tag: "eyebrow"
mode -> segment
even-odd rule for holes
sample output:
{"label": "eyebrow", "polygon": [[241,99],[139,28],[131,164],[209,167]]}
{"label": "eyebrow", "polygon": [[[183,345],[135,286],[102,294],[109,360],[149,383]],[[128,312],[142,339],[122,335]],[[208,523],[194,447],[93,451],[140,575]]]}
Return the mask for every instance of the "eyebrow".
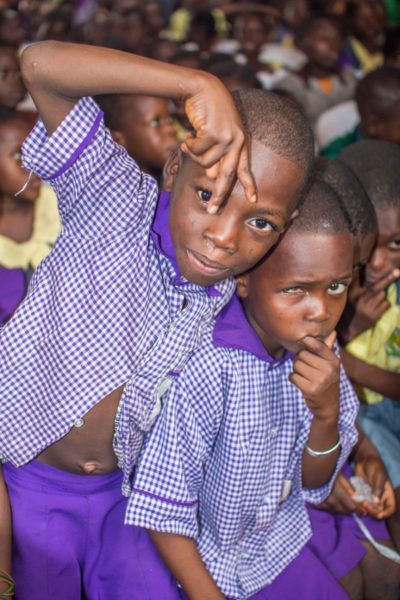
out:
{"label": "eyebrow", "polygon": [[[316,279],[294,279],[290,281],[291,285],[301,284],[302,285],[311,285],[320,282],[320,280]],[[351,273],[347,273],[336,277],[330,278],[330,281],[333,282],[338,281],[342,281],[348,279],[352,279],[353,276],[351,271]]]}

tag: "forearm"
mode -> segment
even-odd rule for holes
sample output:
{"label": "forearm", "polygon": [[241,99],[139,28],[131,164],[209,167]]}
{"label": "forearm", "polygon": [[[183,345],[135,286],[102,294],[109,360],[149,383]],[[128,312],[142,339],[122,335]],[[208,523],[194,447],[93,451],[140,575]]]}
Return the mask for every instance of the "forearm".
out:
{"label": "forearm", "polygon": [[369,457],[380,458],[379,454],[375,447],[368,438],[358,424],[356,424],[358,435],[358,441],[354,447],[351,455],[354,460],[358,462],[365,460]]}
{"label": "forearm", "polygon": [[[0,569],[10,574],[11,572],[11,539],[12,541],[11,532],[11,514],[7,490],[4,482],[1,463],[0,464]],[[2,585],[0,581],[0,592],[2,589]]]}
{"label": "forearm", "polygon": [[384,396],[400,401],[400,374],[384,370],[369,364],[351,355],[343,348],[341,352],[342,361],[349,379],[354,383],[361,386],[366,387]]}
{"label": "forearm", "polygon": [[92,46],[54,42],[39,42],[27,47],[21,56],[21,69],[24,81],[35,102],[48,130],[53,131],[68,112],[73,104],[82,96],[112,93],[139,94],[159,96],[175,99],[191,96],[207,81],[215,80],[212,76],[198,71],[160,62],[115,50]]}
{"label": "forearm", "polygon": [[[320,487],[326,484],[332,475],[336,466],[340,451],[340,446],[337,450],[325,456],[311,456],[304,448],[302,459],[302,480],[303,486],[311,489]],[[309,436],[307,442],[307,446],[316,452],[325,451],[333,446],[338,442],[339,436],[337,419],[327,420],[321,420],[314,417],[311,424]]]}
{"label": "forearm", "polygon": [[190,600],[224,600],[224,596],[219,590],[205,566],[199,554],[195,541],[190,538],[178,535],[153,531],[149,530],[148,532],[159,553],[170,570],[176,579],[181,585]]}

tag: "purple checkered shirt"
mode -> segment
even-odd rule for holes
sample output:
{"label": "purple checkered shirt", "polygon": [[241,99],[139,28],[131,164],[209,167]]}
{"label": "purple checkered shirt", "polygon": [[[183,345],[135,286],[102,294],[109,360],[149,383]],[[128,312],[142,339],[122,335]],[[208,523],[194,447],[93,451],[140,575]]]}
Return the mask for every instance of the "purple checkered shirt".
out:
{"label": "purple checkered shirt", "polygon": [[164,399],[164,406],[152,430],[146,437],[136,470],[126,516],[127,523],[196,539],[201,556],[216,583],[227,597],[243,600],[271,583],[300,551],[312,534],[305,502],[319,503],[328,495],[334,478],[358,438],[354,424],[359,403],[342,369],[340,387],[341,400],[339,424],[341,450],[335,473],[327,484],[318,489],[303,489],[301,478],[301,459],[312,418],[301,393],[287,378],[293,367],[291,356],[277,362],[270,357],[246,319],[238,300],[234,298],[220,314],[213,335],[210,327],[202,345],[170,388]]}
{"label": "purple checkered shirt", "polygon": [[67,433],[82,416],[104,397],[119,386],[125,385],[117,413],[114,447],[124,474],[123,493],[129,495],[132,468],[142,443],[143,433],[148,431],[158,411],[162,394],[202,341],[203,330],[233,294],[233,280],[227,280],[214,287],[206,288],[186,282],[178,273],[168,226],[168,194],[162,194],[157,208],[157,187],[155,181],[141,171],[125,150],[115,143],[104,125],[101,111],[91,98],[82,98],[49,138],[42,122],[36,125],[23,147],[24,165],[52,184],[57,195],[62,222],[62,231],[51,253],[39,266],[34,274],[26,299],[0,335],[0,456],[18,466],[25,464]]}

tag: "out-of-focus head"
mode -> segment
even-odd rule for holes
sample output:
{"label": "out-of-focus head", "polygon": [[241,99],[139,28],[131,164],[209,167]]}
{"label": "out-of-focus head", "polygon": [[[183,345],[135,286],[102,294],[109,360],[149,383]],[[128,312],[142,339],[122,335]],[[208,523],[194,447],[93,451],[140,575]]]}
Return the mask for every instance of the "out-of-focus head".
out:
{"label": "out-of-focus head", "polygon": [[340,18],[332,15],[318,14],[311,16],[304,21],[297,30],[295,38],[297,46],[306,54],[308,61],[314,65],[323,69],[334,71],[337,67],[339,56],[344,40],[344,31],[343,24]]}
{"label": "out-of-focus head", "polygon": [[0,46],[0,106],[10,109],[14,109],[24,98],[26,93],[25,87],[23,83],[20,71],[20,67],[15,48],[8,46]]}
{"label": "out-of-focus head", "polygon": [[393,67],[383,66],[368,74],[358,83],[356,90],[355,97],[360,115],[361,119],[361,127],[363,135],[368,138],[375,138],[400,144],[400,71]]}

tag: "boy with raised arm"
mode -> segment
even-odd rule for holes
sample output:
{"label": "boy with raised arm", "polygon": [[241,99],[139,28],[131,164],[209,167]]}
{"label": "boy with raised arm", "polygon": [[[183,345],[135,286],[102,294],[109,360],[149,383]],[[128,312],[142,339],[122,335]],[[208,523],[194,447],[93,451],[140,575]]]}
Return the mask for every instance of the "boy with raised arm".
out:
{"label": "boy with raised arm", "polygon": [[[122,526],[127,500],[120,495],[130,496],[132,471],[144,435],[156,417],[162,395],[202,341],[203,331],[231,296],[234,284],[231,277],[255,264],[276,241],[293,214],[298,194],[306,180],[313,155],[311,134],[302,116],[285,101],[263,92],[237,97],[235,103],[222,85],[210,75],[105,49],[56,43],[44,43],[27,47],[22,58],[22,73],[42,118],[24,145],[25,165],[50,181],[57,193],[64,228],[52,252],[35,273],[28,296],[0,336],[0,449],[13,512],[14,536],[14,571],[19,598],[44,598],[43,589],[60,600],[69,600],[83,592],[89,598],[131,597],[140,600],[157,596],[160,583],[176,586],[167,571],[154,578],[154,553],[145,564],[149,542],[141,530]],[[185,98],[187,113],[197,134],[166,162],[163,192],[158,200],[156,183],[110,137],[97,106],[86,94],[131,93]],[[249,172],[245,135],[249,138],[253,179]]]}

